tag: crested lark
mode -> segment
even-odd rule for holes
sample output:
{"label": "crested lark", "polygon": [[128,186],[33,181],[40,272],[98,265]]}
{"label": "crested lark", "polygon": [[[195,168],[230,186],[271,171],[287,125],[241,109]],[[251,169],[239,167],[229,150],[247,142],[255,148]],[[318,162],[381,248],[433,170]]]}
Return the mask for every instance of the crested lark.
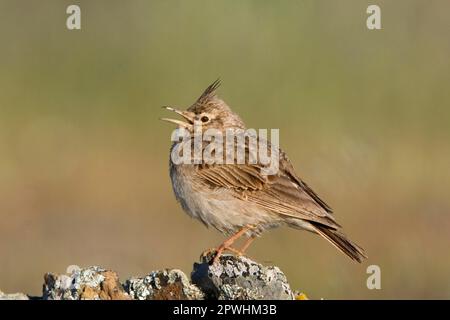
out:
{"label": "crested lark", "polygon": [[[353,242],[340,231],[341,227],[336,221],[331,209],[295,172],[285,153],[279,148],[279,161],[278,172],[272,175],[263,174],[263,166],[259,164],[208,164],[204,163],[176,164],[170,158],[170,175],[175,196],[187,214],[201,221],[207,226],[212,226],[224,234],[231,236],[218,247],[213,262],[226,250],[241,254],[246,250],[253,239],[266,230],[280,226],[287,226],[312,232],[320,235],[353,260],[360,262],[366,257],[364,250]],[[229,106],[216,95],[216,90],[220,84],[218,80],[207,88],[194,104],[184,111],[170,107],[166,108],[180,115],[184,121],[164,118],[162,120],[171,122],[192,133],[195,124],[200,123],[202,132],[211,128],[223,131],[227,129],[245,129],[245,125],[238,115],[232,112]],[[244,235],[248,237],[247,241],[240,250],[234,249],[231,244]],[[245,146],[248,155],[248,141]],[[190,145],[194,141],[189,140]]]}

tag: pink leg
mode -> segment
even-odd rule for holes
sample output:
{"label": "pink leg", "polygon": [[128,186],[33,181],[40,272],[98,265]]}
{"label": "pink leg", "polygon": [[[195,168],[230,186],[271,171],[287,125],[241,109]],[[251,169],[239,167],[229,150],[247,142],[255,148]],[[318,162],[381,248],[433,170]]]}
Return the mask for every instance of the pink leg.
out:
{"label": "pink leg", "polygon": [[239,250],[241,255],[245,253],[246,249],[247,250],[250,245],[256,238],[255,236],[250,236],[252,237],[248,238],[240,250]]}
{"label": "pink leg", "polygon": [[213,264],[217,262],[224,251],[227,250],[238,254],[242,254],[242,252],[231,247],[232,244],[249,230],[254,228],[253,226],[247,225],[233,235],[227,239],[217,248],[217,252],[213,260]]}

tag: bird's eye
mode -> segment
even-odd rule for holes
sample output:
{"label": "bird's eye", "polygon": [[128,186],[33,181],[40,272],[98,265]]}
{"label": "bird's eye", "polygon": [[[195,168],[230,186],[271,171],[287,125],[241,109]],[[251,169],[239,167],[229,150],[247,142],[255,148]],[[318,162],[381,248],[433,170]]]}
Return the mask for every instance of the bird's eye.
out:
{"label": "bird's eye", "polygon": [[202,116],[201,119],[202,122],[205,123],[209,121],[209,118],[206,116]]}

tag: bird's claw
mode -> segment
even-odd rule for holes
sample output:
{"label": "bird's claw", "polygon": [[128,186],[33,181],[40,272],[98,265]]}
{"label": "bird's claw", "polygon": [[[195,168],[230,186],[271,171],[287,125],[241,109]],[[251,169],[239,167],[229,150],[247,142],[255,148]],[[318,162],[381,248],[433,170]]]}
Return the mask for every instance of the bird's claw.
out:
{"label": "bird's claw", "polygon": [[242,256],[244,253],[232,247],[228,246],[220,246],[217,248],[210,248],[206,250],[201,254],[200,259],[205,258],[210,261],[210,265],[212,265],[218,262],[224,251],[228,251],[236,255],[237,256]]}

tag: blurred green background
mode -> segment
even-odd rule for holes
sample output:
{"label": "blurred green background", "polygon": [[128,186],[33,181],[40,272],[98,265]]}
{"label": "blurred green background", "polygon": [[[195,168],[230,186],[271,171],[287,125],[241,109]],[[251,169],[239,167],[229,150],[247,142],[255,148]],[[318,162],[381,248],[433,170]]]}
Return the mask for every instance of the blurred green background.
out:
{"label": "blurred green background", "polygon": [[[184,214],[172,194],[168,171],[171,126],[157,119],[168,114],[159,107],[167,104],[185,107],[192,103],[207,85],[220,76],[223,84],[218,93],[253,128],[280,128],[280,141],[300,175],[333,207],[347,234],[366,249],[370,260],[358,266],[316,235],[283,228],[267,233],[250,248],[249,255],[261,262],[278,265],[286,274],[292,286],[317,299],[450,298],[450,255],[448,250],[450,223],[450,109],[450,1],[390,1],[332,0],[260,1],[32,1],[0,0],[0,289],[6,292],[20,291],[40,295],[44,272],[65,272],[67,265],[99,265],[119,271],[122,279],[160,268],[180,268],[187,272],[202,251],[221,242],[224,237]],[[376,2],[382,9],[382,31],[369,31],[366,27],[366,6]],[[67,5],[78,4],[81,8],[82,31],[66,30]],[[382,290],[366,289],[366,266],[373,264],[381,266]]]}

